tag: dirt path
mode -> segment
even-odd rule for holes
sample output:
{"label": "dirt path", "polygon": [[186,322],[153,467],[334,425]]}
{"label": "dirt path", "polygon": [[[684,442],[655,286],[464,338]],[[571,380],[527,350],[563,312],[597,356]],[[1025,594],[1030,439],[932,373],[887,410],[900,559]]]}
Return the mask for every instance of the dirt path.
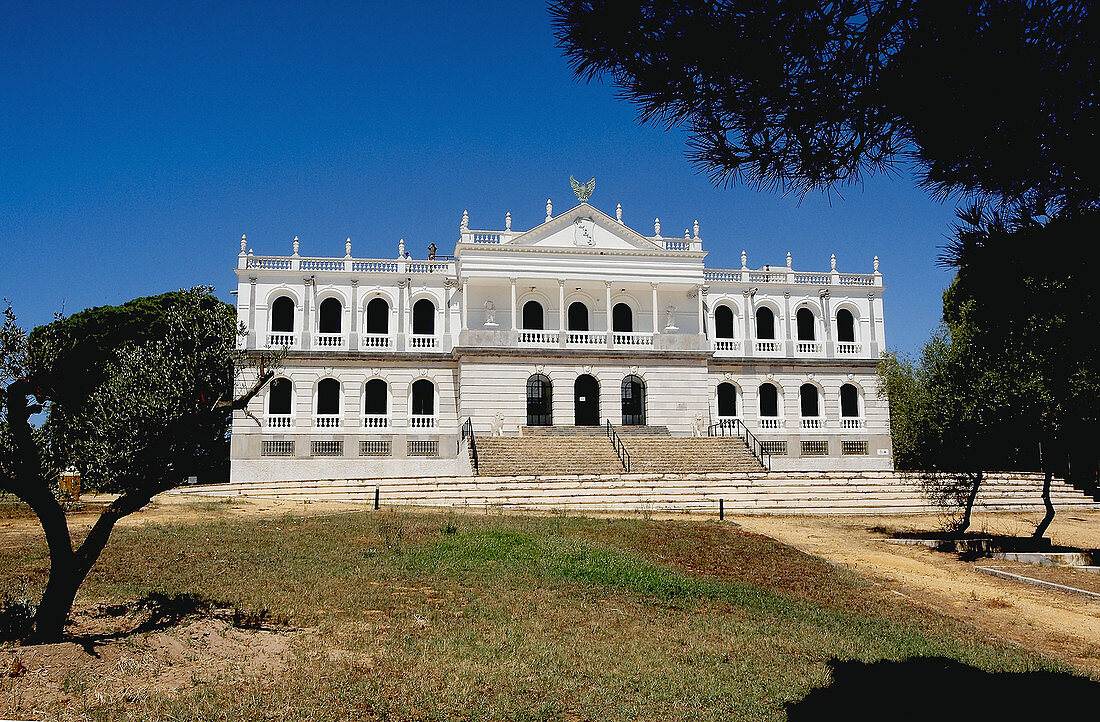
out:
{"label": "dirt path", "polygon": [[[1100,602],[1069,593],[1035,587],[1025,583],[992,577],[973,569],[984,562],[963,562],[955,556],[920,547],[894,545],[881,541],[888,529],[937,529],[936,517],[752,517],[734,518],[743,527],[855,571],[899,595],[963,621],[998,638],[1063,660],[1100,678]],[[1055,542],[1100,548],[1100,511],[1083,514],[1068,514],[1052,531]],[[989,515],[977,520],[974,527],[994,533],[1020,533],[1027,521],[1013,514]]]}

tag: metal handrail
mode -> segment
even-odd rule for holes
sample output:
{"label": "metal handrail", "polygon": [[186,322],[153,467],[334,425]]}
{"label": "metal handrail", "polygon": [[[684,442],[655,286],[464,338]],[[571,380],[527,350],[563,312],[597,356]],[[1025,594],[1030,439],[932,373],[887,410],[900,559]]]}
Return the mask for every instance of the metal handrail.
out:
{"label": "metal handrail", "polygon": [[461,440],[469,439],[469,446],[474,474],[477,475],[479,467],[476,445],[472,422],[472,418],[468,417],[461,427]]}
{"label": "metal handrail", "polygon": [[626,473],[630,473],[631,462],[629,453],[626,448],[621,439],[609,420],[606,420],[606,434],[610,441]]}
{"label": "metal handrail", "polygon": [[771,471],[771,464],[770,453],[765,450],[763,444],[740,419],[724,419],[708,427],[708,436],[737,436],[743,439],[751,452],[767,471]]}

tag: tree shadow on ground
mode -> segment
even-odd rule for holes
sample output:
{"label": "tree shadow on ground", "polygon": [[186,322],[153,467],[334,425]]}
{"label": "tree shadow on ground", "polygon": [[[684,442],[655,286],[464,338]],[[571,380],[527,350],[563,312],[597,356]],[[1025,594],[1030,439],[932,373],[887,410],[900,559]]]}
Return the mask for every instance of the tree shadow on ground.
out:
{"label": "tree shadow on ground", "polygon": [[992,673],[947,658],[923,657],[904,660],[867,663],[834,659],[829,661],[832,681],[829,685],[813,690],[801,700],[787,705],[788,719],[792,722],[803,720],[872,720],[893,719],[927,721],[1001,719],[1036,719],[1071,709],[1083,709],[1093,704],[1100,692],[1100,684],[1083,677],[1054,672]]}

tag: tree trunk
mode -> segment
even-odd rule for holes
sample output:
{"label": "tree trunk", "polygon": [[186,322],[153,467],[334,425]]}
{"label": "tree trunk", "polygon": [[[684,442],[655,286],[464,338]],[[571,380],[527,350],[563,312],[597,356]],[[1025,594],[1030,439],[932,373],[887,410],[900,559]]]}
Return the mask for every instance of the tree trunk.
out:
{"label": "tree trunk", "polygon": [[1043,538],[1055,515],[1055,509],[1052,502],[1050,494],[1053,471],[1048,469],[1045,473],[1042,497],[1046,512],[1044,517],[1034,531],[1033,538],[1038,539]]}
{"label": "tree trunk", "polygon": [[981,484],[983,479],[983,472],[980,470],[972,475],[967,473],[967,476],[972,478],[972,485],[967,499],[963,518],[956,532],[961,535],[967,531],[971,523],[971,517],[974,504]]}

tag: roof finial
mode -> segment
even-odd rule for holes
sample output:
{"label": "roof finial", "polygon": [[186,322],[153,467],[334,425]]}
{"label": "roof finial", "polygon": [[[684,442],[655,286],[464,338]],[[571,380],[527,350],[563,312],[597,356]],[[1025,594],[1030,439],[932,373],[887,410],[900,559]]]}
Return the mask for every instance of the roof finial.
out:
{"label": "roof finial", "polygon": [[468,230],[469,224],[469,215],[467,210],[463,210],[460,226],[460,231],[464,231]]}
{"label": "roof finial", "polygon": [[742,269],[747,269],[747,254],[745,250],[742,250],[741,255],[741,265]]}
{"label": "roof finial", "polygon": [[400,238],[398,246],[398,258],[404,258],[405,254],[405,243],[403,238]]}
{"label": "roof finial", "polygon": [[833,255],[832,253],[830,262],[831,266],[831,271],[836,271],[836,257],[834,253]]}
{"label": "roof finial", "polygon": [[619,223],[623,223],[622,214],[622,208],[621,204],[617,204],[616,211],[616,219]]}
{"label": "roof finial", "polygon": [[246,235],[242,233],[240,244],[240,254],[246,254],[247,246],[247,242]]}
{"label": "roof finial", "polygon": [[299,256],[299,250],[300,244],[298,236],[294,236],[293,243],[292,245],[293,249],[293,256]]}
{"label": "roof finial", "polygon": [[571,174],[570,179],[572,188],[579,201],[586,202],[594,190],[595,184],[595,180],[594,175],[587,184],[578,182]]}
{"label": "roof finial", "polygon": [[876,254],[876,256],[874,256],[873,265],[874,270],[876,273],[879,272],[879,258]]}
{"label": "roof finial", "polygon": [[552,219],[552,201],[548,198],[546,202],[546,208],[545,206],[546,214],[545,221],[548,222]]}
{"label": "roof finial", "polygon": [[685,228],[684,239],[686,240],[690,240],[690,238],[689,229]]}
{"label": "roof finial", "polygon": [[659,238],[661,237],[660,232],[661,226],[660,221],[658,216],[654,222],[654,229],[655,237]]}
{"label": "roof finial", "polygon": [[507,211],[505,221],[505,231],[511,231],[511,226],[512,220],[510,212]]}
{"label": "roof finial", "polygon": [[786,266],[789,268],[793,267],[792,266],[792,255],[790,251],[788,251],[786,255]]}
{"label": "roof finial", "polygon": [[345,244],[345,253],[346,251],[345,257],[350,259],[351,255],[351,251],[352,243],[350,237],[347,237]]}
{"label": "roof finial", "polygon": [[694,238],[697,239],[699,238],[699,221],[696,219],[693,224],[693,230]]}

